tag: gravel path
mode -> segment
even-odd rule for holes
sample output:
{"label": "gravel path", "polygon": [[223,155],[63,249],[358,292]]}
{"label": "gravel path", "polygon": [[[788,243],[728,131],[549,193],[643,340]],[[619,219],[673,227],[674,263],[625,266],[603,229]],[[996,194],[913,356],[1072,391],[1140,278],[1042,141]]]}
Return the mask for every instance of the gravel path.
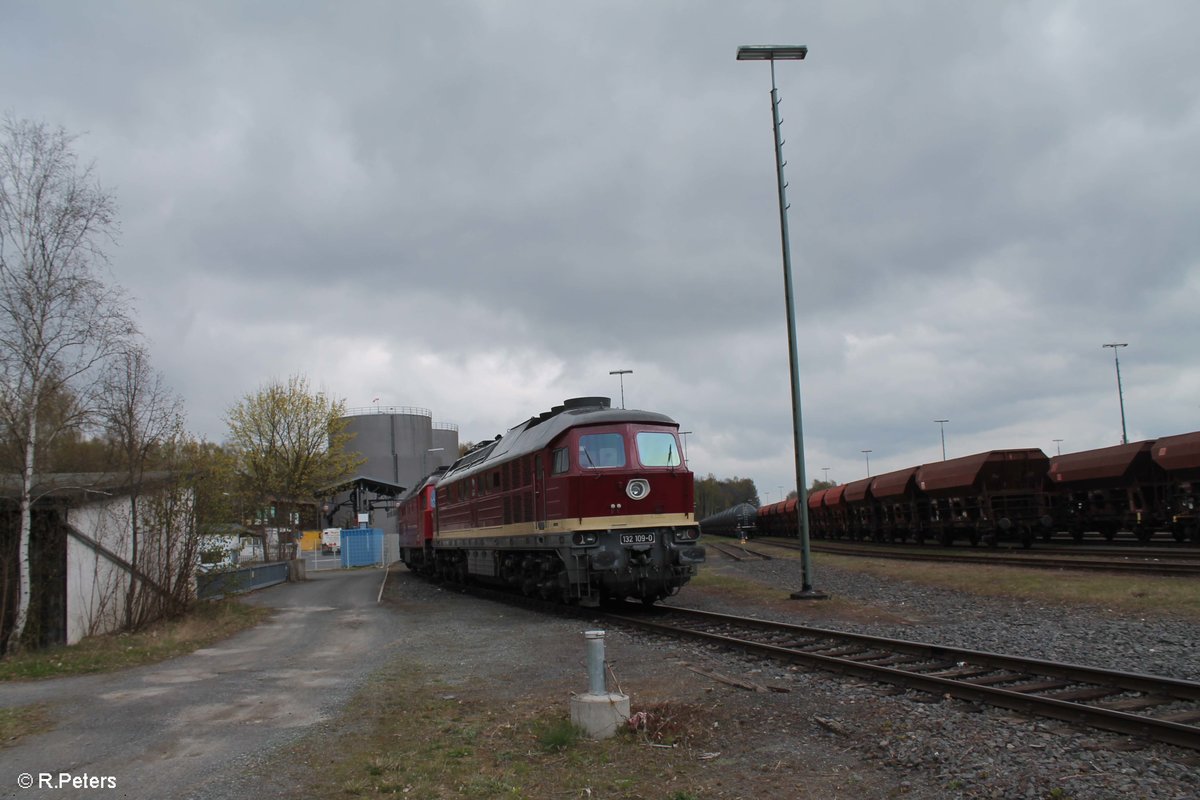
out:
{"label": "gravel path", "polygon": [[[930,698],[817,674],[785,671],[761,661],[748,671],[761,670],[762,680],[792,680],[820,710],[813,718],[821,728],[820,738],[837,740],[869,763],[888,768],[897,777],[893,796],[919,798],[1139,798],[1179,800],[1200,797],[1200,753],[1031,718],[955,700]],[[1200,624],[1177,619],[1142,619],[1116,616],[1101,609],[1044,607],[1032,602],[974,596],[871,576],[854,570],[821,567],[816,587],[836,597],[876,607],[902,618],[902,622],[868,623],[823,619],[819,600],[747,604],[689,587],[668,603],[888,636],[1146,672],[1200,681]],[[732,562],[716,556],[707,568],[789,591],[801,587],[798,560]]]}

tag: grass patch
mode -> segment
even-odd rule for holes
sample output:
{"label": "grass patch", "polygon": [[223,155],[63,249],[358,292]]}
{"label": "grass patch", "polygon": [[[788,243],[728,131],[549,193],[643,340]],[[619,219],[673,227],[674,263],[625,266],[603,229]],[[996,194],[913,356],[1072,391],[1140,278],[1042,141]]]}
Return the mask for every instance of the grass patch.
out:
{"label": "grass patch", "polygon": [[201,602],[181,618],[158,622],[137,633],[120,633],[89,637],[72,646],[60,646],[0,658],[0,681],[39,679],[105,671],[152,663],[188,653],[211,644],[257,624],[271,613],[269,609],[246,605],[235,600],[229,599],[213,603]]}
{"label": "grass patch", "polygon": [[624,728],[616,737],[599,742],[588,739],[568,721],[568,697],[547,705],[544,701],[498,701],[489,697],[462,696],[435,681],[418,665],[398,662],[374,676],[328,731],[310,736],[284,758],[289,765],[308,764],[297,783],[302,798],[361,797],[388,794],[418,798],[464,798],[530,800],[555,797],[664,798],[704,797],[704,765],[691,747],[709,733],[701,710],[660,704],[649,708],[637,719],[641,724]]}
{"label": "grass patch", "polygon": [[52,727],[43,706],[39,705],[6,708],[0,708],[0,748],[10,747],[17,742],[21,737],[46,731]]}
{"label": "grass patch", "polygon": [[906,581],[980,595],[1022,599],[1053,605],[1089,605],[1132,615],[1165,615],[1200,620],[1200,582],[1193,577],[1130,575],[1081,571],[1053,570],[970,564],[964,565],[882,560],[817,553],[814,557],[814,566],[826,565],[842,569],[864,572],[883,578]]}
{"label": "grass patch", "polygon": [[683,590],[685,592],[696,589],[715,592],[737,599],[758,602],[768,602],[779,599],[781,591],[778,587],[773,587],[742,576],[735,576],[722,572],[718,566],[706,565],[701,567],[697,575],[690,580]]}

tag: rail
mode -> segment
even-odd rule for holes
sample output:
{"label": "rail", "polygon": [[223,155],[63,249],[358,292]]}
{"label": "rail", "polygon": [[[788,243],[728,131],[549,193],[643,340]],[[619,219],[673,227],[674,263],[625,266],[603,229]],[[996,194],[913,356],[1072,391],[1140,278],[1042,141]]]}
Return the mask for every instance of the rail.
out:
{"label": "rail", "polygon": [[657,607],[654,613],[615,613],[604,615],[607,620],[664,634],[687,637],[870,680],[876,680],[940,695],[945,695],[1200,750],[1200,683],[1172,678],[1089,667],[761,620],[675,607]]}
{"label": "rail", "polygon": [[[1155,552],[1116,552],[1100,553],[1077,550],[1038,551],[1034,550],[1015,552],[984,550],[966,550],[924,549],[890,545],[845,543],[818,540],[810,543],[812,552],[886,559],[1025,567],[1045,569],[1135,573],[1159,575],[1200,575],[1200,560],[1192,553],[1164,548]],[[788,549],[801,549],[799,544],[772,539],[758,539],[759,544]]]}

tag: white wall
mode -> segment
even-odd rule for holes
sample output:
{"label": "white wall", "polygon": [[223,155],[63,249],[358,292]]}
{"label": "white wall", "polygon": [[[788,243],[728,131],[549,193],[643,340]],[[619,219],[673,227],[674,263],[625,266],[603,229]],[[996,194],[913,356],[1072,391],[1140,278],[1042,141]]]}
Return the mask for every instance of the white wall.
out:
{"label": "white wall", "polygon": [[[66,571],[67,645],[75,644],[87,635],[110,632],[119,628],[124,618],[126,594],[129,584],[129,575],[125,570],[74,537],[67,535]],[[68,520],[77,530],[127,561],[131,558],[130,514],[127,497],[115,497],[70,510]]]}

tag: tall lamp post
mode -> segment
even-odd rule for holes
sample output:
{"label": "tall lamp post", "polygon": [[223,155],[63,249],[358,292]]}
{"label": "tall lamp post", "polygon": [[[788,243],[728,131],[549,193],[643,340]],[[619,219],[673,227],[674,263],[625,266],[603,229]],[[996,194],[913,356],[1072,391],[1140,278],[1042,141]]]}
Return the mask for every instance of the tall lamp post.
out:
{"label": "tall lamp post", "polygon": [[610,375],[619,375],[620,385],[621,409],[625,408],[623,389],[623,375],[632,373],[632,369],[623,369],[619,370],[614,370],[609,372]]}
{"label": "tall lamp post", "polygon": [[1064,440],[1060,438],[1056,438],[1051,441],[1056,442],[1056,447],[1057,455],[1061,455],[1061,444]]}
{"label": "tall lamp post", "polygon": [[687,436],[694,432],[689,430],[687,431],[679,431],[679,435],[681,436],[682,446],[682,453],[685,463],[687,459],[687,453],[686,449],[687,443]]}
{"label": "tall lamp post", "polygon": [[765,45],[739,46],[736,57],[738,61],[766,61],[770,63],[771,75],[771,99],[784,282],[789,352],[796,480],[798,501],[797,510],[801,543],[802,576],[802,590],[791,595],[792,599],[822,599],[828,596],[813,589],[809,526],[807,510],[807,483],[805,477],[801,406],[794,296],[787,213],[786,189],[779,108],[780,101],[776,85],[774,61],[779,60],[804,60],[808,50],[804,45],[773,46]]}
{"label": "tall lamp post", "polygon": [[1128,343],[1107,343],[1102,345],[1103,348],[1112,348],[1114,353],[1114,361],[1116,369],[1116,374],[1121,417],[1122,435],[1121,444],[1127,444],[1127,440],[1125,414],[1121,379],[1119,365],[1119,359],[1117,354],[1118,348],[1127,347]]}
{"label": "tall lamp post", "polygon": [[438,452],[443,452],[445,448],[440,447],[438,448],[428,448],[423,455],[422,462],[422,470],[423,472],[422,479],[429,474],[427,466],[427,457],[429,453]]}
{"label": "tall lamp post", "polygon": [[949,419],[937,419],[933,421],[940,424],[941,432],[941,440],[943,461],[946,461],[946,454],[944,430],[944,424],[950,421]]}
{"label": "tall lamp post", "polygon": [[869,454],[874,451],[870,449],[864,449],[864,450],[859,451],[863,453],[866,459],[866,467],[867,477],[870,477]]}

